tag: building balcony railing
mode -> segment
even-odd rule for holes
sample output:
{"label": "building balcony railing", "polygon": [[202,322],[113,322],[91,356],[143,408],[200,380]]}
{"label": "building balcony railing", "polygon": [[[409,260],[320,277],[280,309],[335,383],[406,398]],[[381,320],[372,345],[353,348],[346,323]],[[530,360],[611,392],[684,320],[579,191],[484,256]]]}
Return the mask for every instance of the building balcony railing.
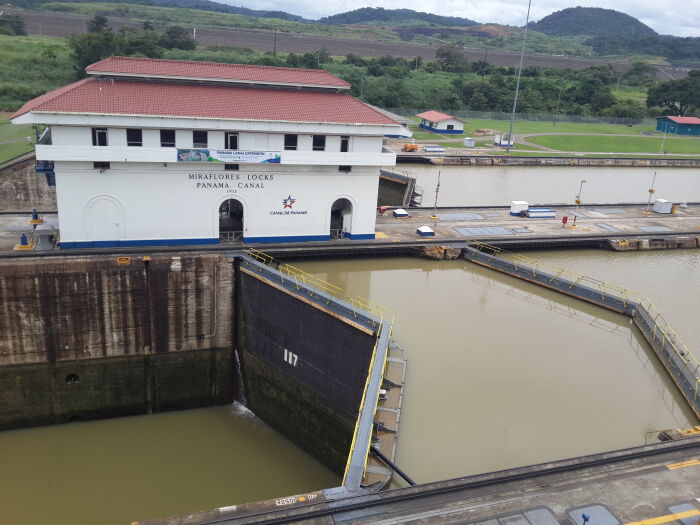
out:
{"label": "building balcony railing", "polygon": [[56,161],[164,163],[174,163],[198,165],[216,163],[254,164],[267,163],[288,165],[369,166],[393,166],[396,161],[396,154],[385,148],[380,152],[339,152],[317,151],[259,151],[203,149],[186,149],[151,147],[49,145],[37,144],[36,149],[37,160]]}

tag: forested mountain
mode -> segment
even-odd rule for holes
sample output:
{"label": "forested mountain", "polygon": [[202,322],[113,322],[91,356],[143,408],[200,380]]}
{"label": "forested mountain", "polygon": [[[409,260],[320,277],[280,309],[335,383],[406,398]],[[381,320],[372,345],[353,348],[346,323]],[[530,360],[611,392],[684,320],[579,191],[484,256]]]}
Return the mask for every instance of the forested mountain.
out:
{"label": "forested mountain", "polygon": [[408,9],[390,9],[367,7],[318,19],[319,23],[334,25],[345,25],[375,23],[399,24],[414,23],[421,25],[429,24],[448,27],[461,26],[469,26],[478,25],[477,22],[465,18],[442,16],[429,13],[419,12]]}
{"label": "forested mountain", "polygon": [[580,35],[605,36],[617,36],[626,35],[640,37],[658,35],[655,31],[632,16],[610,9],[579,7],[574,7],[555,12],[534,23],[529,24],[530,29],[547,34],[557,36]]}

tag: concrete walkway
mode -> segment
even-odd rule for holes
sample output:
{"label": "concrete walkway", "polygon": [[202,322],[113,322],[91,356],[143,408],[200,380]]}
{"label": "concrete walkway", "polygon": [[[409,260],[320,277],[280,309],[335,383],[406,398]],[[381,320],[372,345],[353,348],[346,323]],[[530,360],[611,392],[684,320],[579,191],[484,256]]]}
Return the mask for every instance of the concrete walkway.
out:
{"label": "concrete walkway", "polygon": [[[376,218],[376,239],[368,241],[341,239],[309,243],[287,243],[271,245],[261,245],[221,244],[197,249],[232,249],[242,246],[251,246],[264,251],[269,248],[289,250],[301,249],[306,250],[333,248],[350,249],[357,247],[395,246],[401,244],[461,243],[472,239],[493,242],[502,242],[510,244],[526,243],[535,239],[544,245],[550,243],[575,242],[579,239],[600,239],[601,243],[611,238],[656,238],[666,236],[700,236],[700,204],[692,204],[685,208],[677,207],[676,213],[664,215],[646,211],[646,205],[627,205],[551,206],[555,213],[555,219],[535,219],[511,216],[508,208],[438,208],[437,219],[432,218],[433,208],[418,208],[408,209],[410,216],[406,218],[394,218],[391,209]],[[18,242],[21,232],[31,233],[32,229],[29,224],[30,214],[0,214],[0,251],[9,251]],[[435,229],[435,237],[420,237],[415,230],[420,226],[429,226]],[[52,222],[56,221],[56,216],[47,214],[46,218]],[[138,251],[158,251],[158,248],[146,248]],[[565,215],[569,219],[563,228],[562,219]],[[125,251],[111,248],[112,252]]]}

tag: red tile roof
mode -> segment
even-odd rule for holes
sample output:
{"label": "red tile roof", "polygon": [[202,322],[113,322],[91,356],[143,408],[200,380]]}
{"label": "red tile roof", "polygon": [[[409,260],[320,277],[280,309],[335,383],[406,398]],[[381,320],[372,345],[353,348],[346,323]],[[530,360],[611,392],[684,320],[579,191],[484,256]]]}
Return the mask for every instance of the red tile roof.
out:
{"label": "red tile roof", "polygon": [[700,124],[700,118],[694,117],[689,117],[669,116],[668,116],[658,118],[667,118],[679,124]]}
{"label": "red tile roof", "polygon": [[10,118],[14,118],[30,111],[42,113],[59,113],[197,118],[236,120],[278,121],[390,125],[399,126],[397,122],[359,101],[344,93],[294,90],[274,88],[260,88],[203,84],[183,84],[88,78],[48,93],[28,102]]}
{"label": "red tile roof", "polygon": [[308,86],[319,86],[346,89],[350,87],[348,83],[325,70],[301,69],[253,65],[248,65],[178,60],[155,59],[132,57],[117,57],[113,56],[86,67],[86,73],[91,74],[114,74],[126,76],[188,78],[199,79],[209,79],[215,81],[237,81],[249,83],[288,84]]}
{"label": "red tile roof", "polygon": [[450,119],[460,120],[453,116],[443,113],[436,111],[432,110],[416,115],[420,118],[430,121],[435,122],[439,122],[444,121]]}

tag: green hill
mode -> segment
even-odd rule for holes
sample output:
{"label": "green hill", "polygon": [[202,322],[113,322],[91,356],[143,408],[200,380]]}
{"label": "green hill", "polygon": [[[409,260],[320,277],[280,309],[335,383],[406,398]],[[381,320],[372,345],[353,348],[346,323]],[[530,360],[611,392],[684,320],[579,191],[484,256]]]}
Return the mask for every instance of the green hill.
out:
{"label": "green hill", "polygon": [[632,16],[610,9],[578,7],[574,7],[555,12],[534,23],[529,24],[530,29],[550,35],[561,36],[585,35],[598,36],[632,36],[641,37],[658,35],[655,31]]}
{"label": "green hill", "polygon": [[[302,22],[312,22],[300,16],[281,11],[255,10],[243,7],[239,7],[209,0],[109,0],[113,3],[121,3],[165,7],[175,7],[215,12],[236,14],[259,18],[272,18]],[[20,8],[29,9],[37,8],[53,0],[12,0],[12,6]],[[89,2],[92,0],[70,0],[76,3]]]}
{"label": "green hill", "polygon": [[478,25],[477,22],[465,18],[442,16],[429,13],[419,12],[408,9],[390,9],[367,7],[318,19],[319,23],[334,25],[345,25],[377,23],[391,25],[435,25],[447,27],[451,27],[460,26],[464,27]]}

